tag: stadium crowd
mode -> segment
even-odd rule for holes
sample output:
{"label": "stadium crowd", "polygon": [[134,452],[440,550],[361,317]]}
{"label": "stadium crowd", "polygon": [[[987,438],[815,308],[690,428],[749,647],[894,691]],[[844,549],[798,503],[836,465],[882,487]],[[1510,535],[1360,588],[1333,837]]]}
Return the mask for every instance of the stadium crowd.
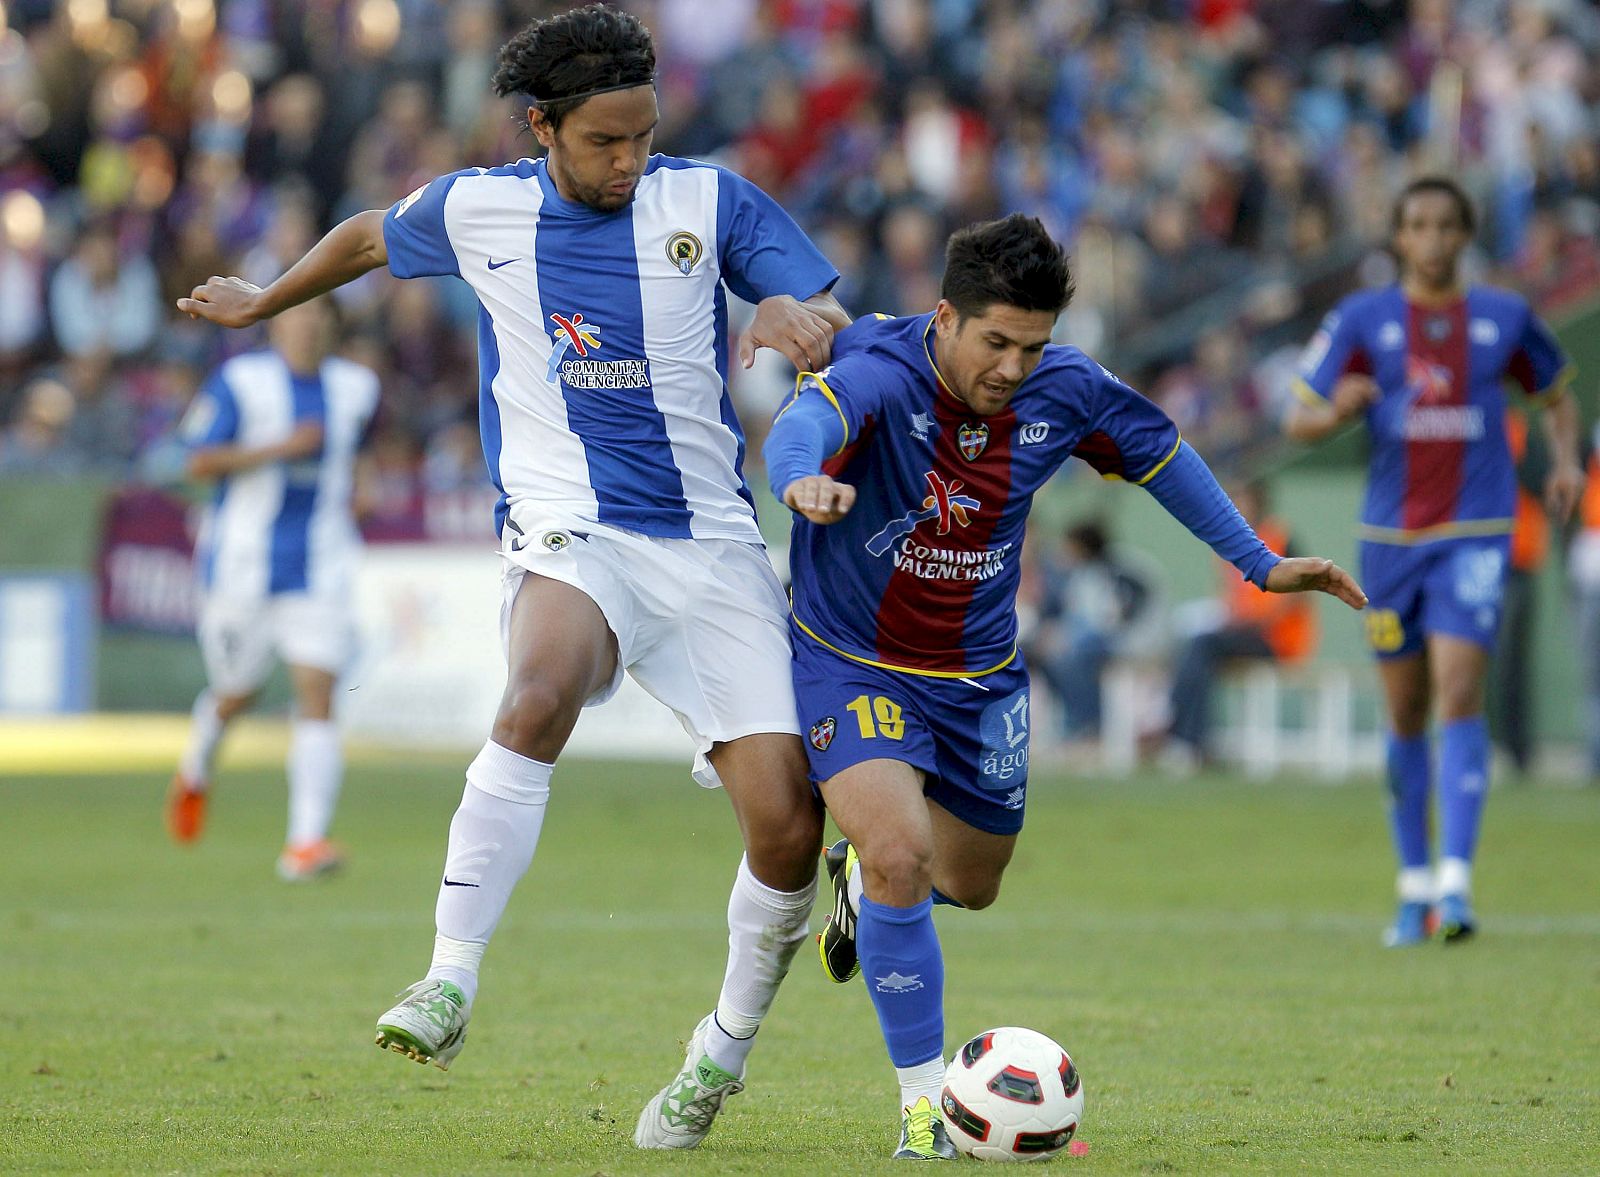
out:
{"label": "stadium crowd", "polygon": [[[1214,465],[1235,469],[1270,442],[1294,349],[1331,301],[1361,283],[1387,279],[1387,208],[1402,179],[1427,164],[1460,173],[1487,214],[1472,269],[1528,291],[1547,313],[1600,283],[1600,9],[1581,0],[652,0],[633,5],[658,36],[662,119],[655,149],[725,162],[770,191],[807,227],[844,274],[837,294],[854,311],[918,312],[935,302],[945,234],[954,226],[1017,209],[1039,216],[1077,255],[1078,296],[1061,331],[1149,389]],[[170,480],[179,469],[172,428],[206,370],[240,341],[175,316],[172,301],[212,273],[269,281],[340,217],[392,203],[434,175],[529,155],[535,147],[487,85],[499,44],[529,19],[566,6],[529,0],[0,0],[0,472]],[[366,504],[374,531],[408,534],[429,498],[484,486],[472,372],[476,308],[466,285],[448,279],[399,283],[380,270],[339,294],[353,354],[383,375],[384,401]],[[769,413],[788,377],[764,365],[734,387],[753,423]]]}

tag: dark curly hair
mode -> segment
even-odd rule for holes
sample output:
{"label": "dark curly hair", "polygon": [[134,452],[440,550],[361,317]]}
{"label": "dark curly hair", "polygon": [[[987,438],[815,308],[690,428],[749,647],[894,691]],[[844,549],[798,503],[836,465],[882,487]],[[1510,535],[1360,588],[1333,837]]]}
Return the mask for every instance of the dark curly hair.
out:
{"label": "dark curly hair", "polygon": [[975,224],[953,234],[948,243],[940,297],[951,303],[962,320],[981,313],[996,303],[1028,310],[1062,311],[1073,297],[1074,287],[1066,254],[1038,219],[1015,213],[1002,219]]}
{"label": "dark curly hair", "polygon": [[500,49],[498,66],[492,81],[494,92],[501,97],[518,95],[540,110],[554,129],[595,90],[649,84],[654,80],[655,56],[651,35],[636,16],[596,2],[547,19],[533,21]]}

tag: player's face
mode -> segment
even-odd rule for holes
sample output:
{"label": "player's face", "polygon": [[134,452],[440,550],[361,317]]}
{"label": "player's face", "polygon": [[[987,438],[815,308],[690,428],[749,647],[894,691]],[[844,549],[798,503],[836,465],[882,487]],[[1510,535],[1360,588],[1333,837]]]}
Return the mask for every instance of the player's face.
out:
{"label": "player's face", "polygon": [[949,302],[941,300],[935,315],[938,366],[953,393],[979,416],[991,416],[1004,410],[1018,387],[1036,369],[1055,324],[1056,315],[1048,311],[1023,309],[998,303],[963,319]]}
{"label": "player's face", "polygon": [[1417,280],[1430,287],[1442,288],[1455,285],[1459,258],[1471,239],[1455,200],[1445,192],[1421,191],[1410,196],[1401,210],[1399,225],[1394,235],[1393,243],[1405,276]]}
{"label": "player's face", "polygon": [[314,371],[333,349],[336,333],[334,316],[322,297],[284,310],[267,322],[269,343],[295,371]]}
{"label": "player's face", "polygon": [[548,148],[550,175],[565,198],[608,213],[622,208],[630,202],[646,165],[659,116],[654,87],[649,84],[595,96],[567,115],[556,132],[536,109],[529,109],[530,125],[541,144]]}

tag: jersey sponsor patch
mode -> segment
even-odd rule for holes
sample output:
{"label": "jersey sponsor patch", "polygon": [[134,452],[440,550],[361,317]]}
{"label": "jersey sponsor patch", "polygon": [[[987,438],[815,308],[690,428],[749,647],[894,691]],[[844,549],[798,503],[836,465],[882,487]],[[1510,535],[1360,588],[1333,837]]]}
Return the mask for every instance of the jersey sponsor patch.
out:
{"label": "jersey sponsor patch", "polygon": [[413,191],[402,200],[396,207],[394,215],[397,219],[405,214],[425,192],[428,186],[424,184]]}
{"label": "jersey sponsor patch", "polygon": [[672,234],[666,242],[666,253],[673,265],[685,276],[689,276],[703,256],[703,245],[696,235],[687,231],[679,231]]}

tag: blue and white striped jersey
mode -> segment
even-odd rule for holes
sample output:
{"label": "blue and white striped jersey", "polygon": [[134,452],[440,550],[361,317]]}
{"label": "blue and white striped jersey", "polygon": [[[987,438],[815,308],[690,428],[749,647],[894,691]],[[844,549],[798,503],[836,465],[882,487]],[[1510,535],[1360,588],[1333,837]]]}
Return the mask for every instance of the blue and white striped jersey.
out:
{"label": "blue and white striped jersey", "polygon": [[249,600],[289,592],[340,594],[350,591],[361,543],[351,508],[354,459],[377,405],[380,384],[375,372],[337,356],[326,359],[315,376],[297,376],[276,352],[268,350],[244,354],[227,361],[207,380],[180,427],[185,444],[195,449],[224,444],[256,446],[285,441],[297,423],[317,419],[324,427],[324,446],[320,456],[289,463],[269,463],[219,480],[197,543],[197,564],[205,591]]}
{"label": "blue and white striped jersey", "polygon": [[727,289],[751,303],[783,293],[802,300],[831,287],[839,275],[787,214],[755,186],[727,170],[700,162],[653,155],[628,207],[605,213],[561,198],[541,159],[439,177],[392,207],[383,221],[389,268],[399,278],[448,274],[465,278],[479,297],[480,431],[489,472],[501,495],[495,516],[499,532],[510,507],[524,500],[571,519],[603,522],[656,537],[761,539],[743,472],[744,438],[728,394]]}

